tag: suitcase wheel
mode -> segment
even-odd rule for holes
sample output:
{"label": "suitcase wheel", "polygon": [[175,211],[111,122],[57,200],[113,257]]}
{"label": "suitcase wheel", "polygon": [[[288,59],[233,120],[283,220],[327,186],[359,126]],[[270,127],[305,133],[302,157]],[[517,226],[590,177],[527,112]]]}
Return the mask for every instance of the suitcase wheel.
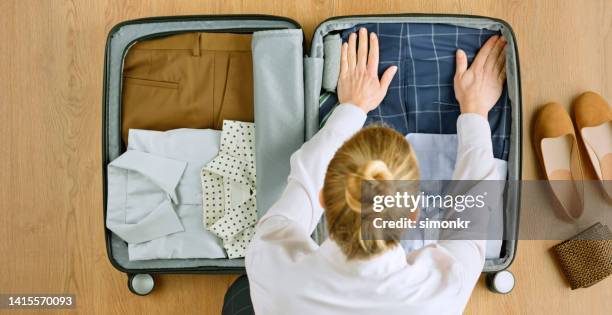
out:
{"label": "suitcase wheel", "polygon": [[147,294],[151,293],[155,286],[154,279],[150,274],[128,274],[128,287],[131,292],[137,295],[142,296],[149,295]]}
{"label": "suitcase wheel", "polygon": [[515,285],[515,278],[511,271],[503,270],[498,272],[488,273],[486,275],[486,283],[489,290],[495,293],[503,294],[507,294],[511,292]]}

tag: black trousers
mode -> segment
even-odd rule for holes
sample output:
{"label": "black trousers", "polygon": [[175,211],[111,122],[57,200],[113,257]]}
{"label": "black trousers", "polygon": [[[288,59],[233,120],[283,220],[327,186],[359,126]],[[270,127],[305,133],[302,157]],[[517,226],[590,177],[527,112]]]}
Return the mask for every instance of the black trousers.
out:
{"label": "black trousers", "polygon": [[224,298],[224,302],[222,311],[222,315],[251,315],[255,314],[253,308],[250,296],[249,284],[248,279],[246,274],[236,279],[228,289],[226,293]]}

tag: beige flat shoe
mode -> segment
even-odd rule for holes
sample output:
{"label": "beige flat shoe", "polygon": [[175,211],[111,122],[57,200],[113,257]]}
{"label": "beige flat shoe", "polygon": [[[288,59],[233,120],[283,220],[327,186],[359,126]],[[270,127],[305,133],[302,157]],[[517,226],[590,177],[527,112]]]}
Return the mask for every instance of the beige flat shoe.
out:
{"label": "beige flat shoe", "polygon": [[593,92],[585,92],[573,101],[573,108],[576,125],[578,132],[582,139],[592,165],[604,191],[609,201],[612,201],[612,110],[607,102],[599,95]]}
{"label": "beige flat shoe", "polygon": [[562,106],[557,103],[548,103],[543,106],[536,115],[533,130],[533,145],[546,177],[549,181],[550,187],[558,202],[557,213],[561,218],[571,221],[575,221],[582,215],[584,208],[583,196],[584,192],[582,165],[579,149],[571,118]]}

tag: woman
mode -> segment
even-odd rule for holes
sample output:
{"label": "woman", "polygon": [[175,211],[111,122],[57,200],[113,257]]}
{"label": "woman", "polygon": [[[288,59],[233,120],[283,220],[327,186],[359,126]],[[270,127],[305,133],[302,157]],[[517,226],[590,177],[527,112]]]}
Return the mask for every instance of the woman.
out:
{"label": "woman", "polygon": [[[413,151],[403,135],[384,127],[362,128],[368,112],[376,108],[384,97],[397,68],[393,66],[387,69],[379,80],[377,76],[378,60],[378,41],[376,35],[361,28],[357,47],[357,35],[353,33],[342,47],[341,72],[338,84],[338,96],[341,103],[321,130],[292,156],[287,187],[282,196],[260,220],[246,257],[246,265],[253,305],[257,314],[452,314],[462,312],[483,267],[485,242],[464,240],[443,241],[406,254],[397,240],[361,240],[361,231],[359,201],[362,180],[418,179],[418,165]],[[455,92],[462,113],[457,122],[459,145],[454,180],[502,179],[495,171],[490,128],[486,116],[500,96],[505,76],[505,39],[495,35],[485,43],[469,68],[466,54],[459,49],[456,54]],[[310,237],[324,212],[327,218],[329,237],[320,247]]]}

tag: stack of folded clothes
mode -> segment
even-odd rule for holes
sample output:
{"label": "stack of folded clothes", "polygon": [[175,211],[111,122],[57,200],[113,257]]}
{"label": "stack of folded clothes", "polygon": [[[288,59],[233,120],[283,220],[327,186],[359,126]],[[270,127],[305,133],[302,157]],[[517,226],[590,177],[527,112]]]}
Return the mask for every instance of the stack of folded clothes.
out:
{"label": "stack of folded clothes", "polygon": [[[128,244],[129,260],[175,259],[243,257],[245,249],[253,234],[253,226],[257,218],[255,195],[254,119],[251,44],[251,34],[186,33],[136,43],[130,49],[125,59],[122,104],[122,136],[127,150],[108,165],[107,227]],[[205,176],[211,185],[203,185]]]}

